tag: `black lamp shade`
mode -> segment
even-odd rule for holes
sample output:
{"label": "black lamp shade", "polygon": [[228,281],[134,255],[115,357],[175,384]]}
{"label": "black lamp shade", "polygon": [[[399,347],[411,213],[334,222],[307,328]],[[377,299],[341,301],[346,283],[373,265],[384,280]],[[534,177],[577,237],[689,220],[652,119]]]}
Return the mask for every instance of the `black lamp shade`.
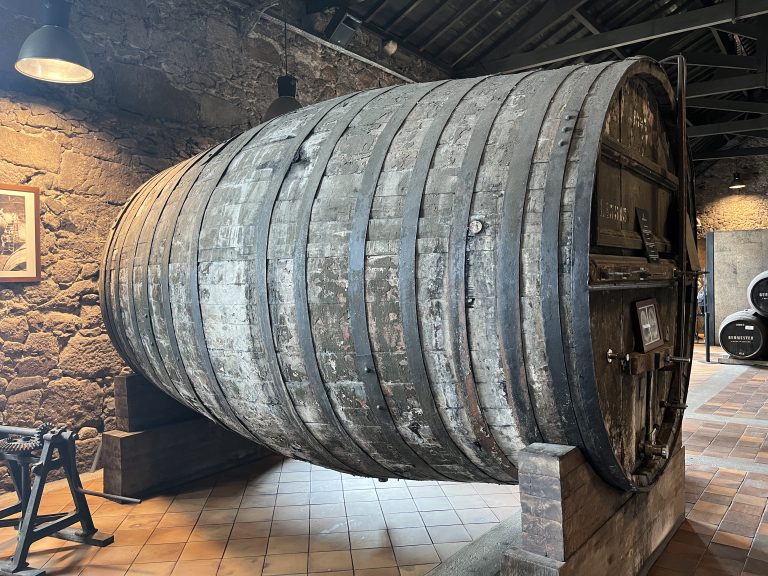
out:
{"label": "black lamp shade", "polygon": [[302,107],[296,98],[297,88],[297,79],[291,75],[285,75],[278,78],[277,84],[278,86],[278,98],[273,101],[265,112],[264,121],[267,121],[279,116],[296,110]]}
{"label": "black lamp shade", "polygon": [[746,185],[741,179],[739,173],[734,173],[733,175],[733,179],[730,185],[729,186],[730,189],[742,189],[746,187]]}
{"label": "black lamp shade", "polygon": [[21,47],[15,67],[19,72],[27,76],[41,80],[59,83],[81,83],[89,81],[94,77],[87,55],[67,27],[71,3],[66,0],[46,0],[43,5],[43,26],[30,34]]}

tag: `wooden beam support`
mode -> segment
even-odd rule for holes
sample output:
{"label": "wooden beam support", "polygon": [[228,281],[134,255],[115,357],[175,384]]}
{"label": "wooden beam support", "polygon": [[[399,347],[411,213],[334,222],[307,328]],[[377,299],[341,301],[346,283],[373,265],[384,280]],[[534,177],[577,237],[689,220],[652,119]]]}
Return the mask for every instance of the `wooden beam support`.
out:
{"label": "wooden beam support", "polygon": [[752,148],[734,148],[725,150],[696,154],[692,161],[709,161],[730,158],[734,158],[756,156],[768,156],[768,147],[754,147]]}
{"label": "wooden beam support", "polygon": [[768,14],[768,0],[751,0],[748,4],[734,0],[730,0],[708,7],[676,14],[549,47],[512,55],[504,58],[486,59],[479,66],[470,68],[469,72],[480,74],[484,73],[511,72],[522,70],[641,42],[753,17]]}
{"label": "wooden beam support", "polygon": [[694,138],[724,134],[729,134],[749,132],[768,129],[768,116],[763,116],[755,119],[741,120],[709,124],[690,127],[688,130],[688,138]]}

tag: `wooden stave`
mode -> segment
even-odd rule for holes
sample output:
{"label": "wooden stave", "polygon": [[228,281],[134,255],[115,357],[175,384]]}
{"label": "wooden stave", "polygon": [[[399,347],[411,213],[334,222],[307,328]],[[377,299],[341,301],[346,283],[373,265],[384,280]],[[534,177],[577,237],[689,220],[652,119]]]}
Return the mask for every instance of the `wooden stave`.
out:
{"label": "wooden stave", "polygon": [[299,456],[301,456],[300,454]]}

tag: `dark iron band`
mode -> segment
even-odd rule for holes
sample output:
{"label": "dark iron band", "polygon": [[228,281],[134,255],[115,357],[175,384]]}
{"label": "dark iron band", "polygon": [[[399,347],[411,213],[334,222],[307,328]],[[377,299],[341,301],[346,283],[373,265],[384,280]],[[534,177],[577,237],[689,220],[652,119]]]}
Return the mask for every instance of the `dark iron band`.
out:
{"label": "dark iron band", "polygon": [[[636,488],[616,458],[606,430],[597,392],[597,378],[594,363],[590,320],[589,278],[592,204],[600,146],[584,149],[579,163],[573,209],[571,257],[571,292],[573,312],[573,324],[563,331],[566,339],[569,335],[571,339],[566,345],[573,356],[569,365],[569,381],[583,441],[588,454],[597,454],[610,455],[605,458],[590,458],[591,463],[603,478],[609,479],[614,485],[625,490],[632,490]],[[610,64],[595,81],[596,88],[603,84],[603,89],[597,88],[586,99],[582,113],[593,120],[584,124],[584,138],[589,142],[599,142],[604,128],[601,119],[605,119],[615,95],[614,88],[619,89],[622,79],[634,61],[629,60],[621,63]]]}
{"label": "dark iron band", "polygon": [[[162,230],[165,234],[164,241],[160,244],[163,250],[160,254],[160,275],[159,279],[163,317],[168,338],[172,361],[185,387],[190,390],[197,403],[197,409],[213,421],[225,427],[224,423],[204,403],[189,378],[181,355],[173,324],[173,314],[170,299],[170,263],[172,247],[172,242],[179,216],[183,207],[185,200],[193,186],[198,180],[209,161],[224,149],[229,142],[229,140],[208,151],[202,161],[186,172],[179,183],[187,177],[191,179],[190,185],[182,188],[181,193],[183,197],[177,200],[177,204],[172,216],[168,218],[167,230]],[[177,183],[176,189],[170,191],[168,200],[170,204],[170,199],[179,187]],[[158,221],[158,227],[162,217]]]}
{"label": "dark iron band", "polygon": [[[518,133],[518,144],[510,153],[509,166],[505,185],[498,244],[500,248],[497,254],[496,283],[499,320],[498,327],[503,344],[502,351],[505,366],[509,368],[509,381],[521,383],[512,398],[517,398],[516,408],[521,411],[521,421],[526,423],[526,431],[530,433],[536,427],[534,438],[542,438],[545,442],[553,440],[546,437],[546,429],[538,424],[545,419],[538,411],[535,392],[527,374],[524,349],[521,304],[521,282],[522,270],[521,253],[523,238],[523,221],[530,177],[537,145],[546,116],[557,90],[570,73],[569,68],[551,72],[549,78],[542,80],[535,78],[531,80],[542,82],[540,87],[533,86],[525,124]],[[524,90],[528,85],[527,81],[519,90]],[[524,416],[526,410],[529,416]]]}
{"label": "dark iron band", "polygon": [[157,174],[134,192],[112,226],[108,236],[102,258],[101,271],[99,278],[100,306],[102,315],[110,340],[117,351],[133,371],[139,373],[140,371],[137,363],[129,353],[129,348],[123,339],[123,333],[117,330],[118,320],[112,311],[120,309],[111,288],[116,284],[113,280],[114,264],[116,257],[113,247],[118,235],[122,232],[121,226],[125,220],[128,209],[150,188],[155,187],[162,174]]}
{"label": "dark iron band", "polygon": [[215,173],[209,176],[196,192],[203,205],[192,210],[193,217],[188,234],[189,266],[189,281],[186,286],[186,290],[190,305],[196,348],[199,351],[205,373],[209,382],[215,385],[218,392],[213,394],[218,408],[228,416],[235,431],[258,442],[258,438],[236,412],[229,400],[214,371],[204,333],[199,288],[199,264],[198,252],[203,220],[214,192],[223,179],[232,162],[248,144],[254,140],[270,123],[264,123],[232,140],[227,144],[222,165]]}
{"label": "dark iron band", "polygon": [[[146,327],[147,313],[136,314],[136,284],[134,280],[135,271],[132,271],[127,280],[128,286],[128,295],[127,310],[122,312],[123,317],[127,314],[137,340],[131,348],[141,357],[139,363],[147,377],[152,381],[159,383],[163,381],[162,376],[155,370],[155,366],[149,358],[149,352],[141,335],[147,331],[141,329],[142,324]],[[126,234],[126,237],[130,231],[135,239],[133,246],[130,262],[136,262],[143,233],[146,227],[149,213],[171,181],[178,180],[194,160],[187,160],[168,170],[165,179],[154,189],[152,201],[148,202],[149,195],[140,201],[144,208],[144,217],[137,229],[136,216],[132,220]],[[185,403],[175,386],[171,385],[167,390],[173,397],[181,402]],[[126,248],[125,242],[119,252],[119,258],[121,262]],[[146,274],[146,267],[133,267],[141,274]],[[144,281],[146,287],[147,278],[145,276]]]}
{"label": "dark iron band", "polygon": [[[166,383],[166,389],[177,397],[184,405],[189,405],[168,370],[160,355],[157,345],[157,339],[154,326],[150,312],[150,280],[148,274],[150,257],[154,242],[157,226],[150,226],[150,236],[144,244],[146,247],[142,253],[138,269],[145,275],[144,282],[144,289],[139,296],[138,306],[145,312],[137,319],[139,327],[143,329],[148,336],[149,343],[143,341],[148,359],[152,355],[156,358],[162,371],[155,372],[161,381]],[[199,165],[206,154],[202,153],[190,159],[185,165],[185,170],[178,173],[173,180],[169,182],[159,194],[155,202],[159,204],[160,199],[167,188],[167,193],[161,205],[157,206],[158,214],[162,213],[166,208],[168,200],[186,173]],[[142,245],[145,228],[142,228],[137,240],[138,246]]]}
{"label": "dark iron band", "polygon": [[346,450],[345,456],[356,463],[360,467],[355,472],[376,477],[387,477],[398,474],[377,462],[361,447],[347,430],[333,408],[328,391],[325,386],[315,353],[315,344],[311,328],[307,284],[307,249],[313,207],[329,161],[344,134],[361,111],[374,100],[393,89],[388,88],[355,95],[349,109],[338,121],[326,139],[318,157],[315,161],[297,209],[297,231],[295,239],[293,260],[294,296],[298,340],[307,373],[307,377],[326,422],[335,428],[341,447]]}
{"label": "dark iron band", "polygon": [[[560,221],[567,166],[576,125],[585,99],[596,78],[608,66],[580,68],[563,81],[560,88],[571,91],[559,120],[547,168],[541,229],[541,293],[545,347],[557,412],[568,443],[572,445],[583,445],[583,440],[573,405],[566,366],[560,310],[560,273],[562,263],[560,257]],[[588,253],[581,256],[588,258]]]}
{"label": "dark iron band", "polygon": [[[268,249],[270,226],[275,205],[284,181],[300,150],[305,141],[327,114],[341,102],[336,98],[318,108],[315,114],[302,125],[299,131],[288,143],[271,175],[268,193],[256,218],[255,288],[254,293],[256,302],[250,315],[258,315],[251,318],[251,325],[258,326],[264,347],[265,358],[272,376],[273,391],[280,400],[279,406],[284,409],[286,427],[293,430],[283,430],[292,438],[290,448],[295,453],[302,453],[301,442],[305,441],[310,444],[319,464],[339,470],[350,471],[345,465],[331,454],[326,449],[310,432],[296,410],[291,392],[285,384],[278,358],[274,338],[271,310],[269,305],[268,272]],[[298,430],[303,430],[304,436],[296,435]]]}
{"label": "dark iron band", "polygon": [[[353,218],[349,244],[348,297],[349,315],[358,377],[364,385],[369,407],[387,406],[372,356],[372,349],[368,330],[365,297],[365,259],[367,234],[371,210],[375,193],[387,154],[397,134],[407,117],[423,97],[448,81],[442,81],[414,87],[401,87],[398,91],[410,90],[413,94],[408,102],[395,110],[377,139],[365,170]],[[390,447],[398,450],[405,464],[412,467],[413,476],[432,480],[436,473],[419,455],[415,453],[399,432],[389,411],[373,409],[372,419],[376,422],[378,430],[374,436],[370,421],[363,423],[369,426],[372,440],[386,450]],[[437,472],[440,477],[448,478]]]}
{"label": "dark iron band", "polygon": [[[479,78],[452,92],[442,105],[438,115],[433,119],[422,141],[416,162],[411,171],[407,184],[400,233],[400,242],[398,258],[398,271],[401,318],[410,374],[423,418],[435,436],[444,438],[446,442],[442,447],[446,452],[439,454],[429,453],[426,448],[410,443],[415,452],[427,452],[430,463],[449,464],[466,467],[472,470],[471,474],[465,473],[452,479],[466,481],[475,478],[490,478],[459,449],[446,429],[434,400],[423,354],[417,307],[417,293],[416,256],[419,219],[426,186],[432,162],[444,130],[457,108],[468,93],[486,78]],[[505,472],[512,478],[514,468],[490,436],[482,432],[489,429],[477,404],[469,412],[479,414],[478,421],[473,421],[476,438],[484,449],[477,454],[489,469],[501,469],[502,479]],[[458,189],[458,193],[464,192],[471,197],[471,190]],[[506,462],[500,467],[498,461]]]}

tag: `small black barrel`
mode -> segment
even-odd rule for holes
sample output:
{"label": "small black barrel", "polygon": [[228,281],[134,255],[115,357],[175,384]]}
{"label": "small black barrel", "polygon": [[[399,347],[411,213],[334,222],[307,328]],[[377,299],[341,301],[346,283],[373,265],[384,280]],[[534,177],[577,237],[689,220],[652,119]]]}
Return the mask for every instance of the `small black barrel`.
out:
{"label": "small black barrel", "polygon": [[759,314],[768,318],[768,269],[755,277],[751,282],[747,290],[747,296],[750,306]]}
{"label": "small black barrel", "polygon": [[758,359],[764,356],[768,334],[765,319],[752,309],[732,313],[724,319],[719,329],[719,340],[723,349],[735,358],[746,359]]}

